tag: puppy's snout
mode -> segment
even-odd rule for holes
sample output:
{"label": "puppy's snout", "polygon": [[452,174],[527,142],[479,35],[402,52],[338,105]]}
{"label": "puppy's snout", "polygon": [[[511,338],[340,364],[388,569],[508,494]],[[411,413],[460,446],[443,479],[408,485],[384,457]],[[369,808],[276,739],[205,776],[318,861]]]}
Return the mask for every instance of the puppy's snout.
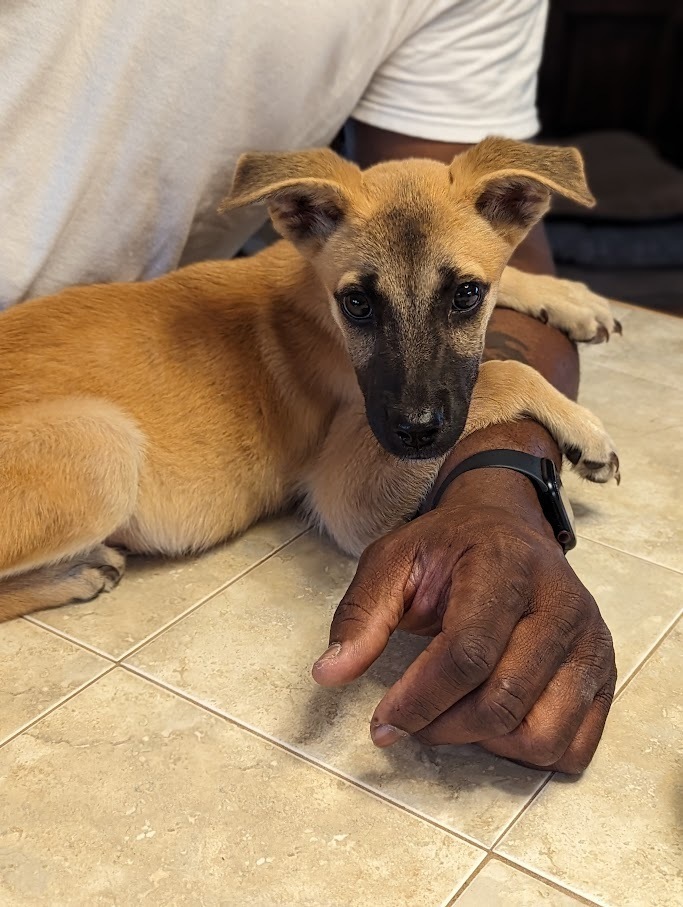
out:
{"label": "puppy's snout", "polygon": [[418,450],[428,447],[434,444],[444,424],[444,411],[442,407],[434,410],[425,410],[416,414],[399,416],[394,427],[394,431],[400,442],[406,449]]}

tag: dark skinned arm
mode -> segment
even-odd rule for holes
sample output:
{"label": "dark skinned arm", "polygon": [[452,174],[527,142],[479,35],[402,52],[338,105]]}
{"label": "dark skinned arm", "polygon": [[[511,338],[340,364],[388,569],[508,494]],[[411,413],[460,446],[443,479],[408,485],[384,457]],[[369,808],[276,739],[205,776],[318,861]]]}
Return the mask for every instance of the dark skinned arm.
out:
{"label": "dark skinned arm", "polygon": [[[435,638],[379,703],[370,724],[374,744],[387,747],[409,733],[430,744],[478,743],[491,752],[531,765],[578,774],[588,765],[599,742],[612,699],[616,677],[612,640],[593,598],[573,573],[545,521],[533,487],[526,478],[509,470],[468,471],[449,486],[437,508],[373,544],[361,558],[356,576],[335,614],[330,634],[330,648],[314,667],[314,678],[324,686],[346,683],[363,673],[380,655],[395,627]],[[577,397],[579,370],[576,347],[562,333],[520,313],[497,308],[489,322],[485,359],[515,359],[530,365],[567,396]],[[419,140],[356,123],[348,130],[351,154],[363,167],[391,158],[428,157],[448,163],[468,146]],[[559,468],[562,456],[550,435],[539,424],[528,420],[481,429],[460,442],[448,457],[434,488],[455,465],[478,451],[506,446],[553,459]],[[543,226],[538,224],[515,253],[510,263],[525,271],[555,273]]]}

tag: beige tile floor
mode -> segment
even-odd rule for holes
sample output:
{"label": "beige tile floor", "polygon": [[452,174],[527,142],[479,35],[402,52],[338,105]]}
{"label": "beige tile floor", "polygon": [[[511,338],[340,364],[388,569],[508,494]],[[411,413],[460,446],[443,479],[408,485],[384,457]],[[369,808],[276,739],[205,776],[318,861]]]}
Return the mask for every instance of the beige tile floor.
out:
{"label": "beige tile floor", "polygon": [[374,704],[419,648],[419,641],[399,636],[366,677],[343,691],[322,691],[309,679],[309,666],[324,647],[330,615],[353,572],[353,564],[290,517],[266,523],[235,542],[192,562],[134,562],[122,586],[96,603],[60,609],[0,627],[0,905],[162,905],[415,907],[569,907],[580,904],[638,907],[683,905],[683,805],[680,748],[683,715],[683,558],[680,465],[683,436],[683,321],[624,307],[624,339],[584,351],[584,400],[603,416],[619,445],[624,475],[621,488],[596,488],[570,480],[582,539],[570,562],[595,595],[614,634],[620,673],[619,693],[595,762],[579,781],[523,769],[472,748],[425,749],[410,740],[386,752],[373,749],[366,729]]}

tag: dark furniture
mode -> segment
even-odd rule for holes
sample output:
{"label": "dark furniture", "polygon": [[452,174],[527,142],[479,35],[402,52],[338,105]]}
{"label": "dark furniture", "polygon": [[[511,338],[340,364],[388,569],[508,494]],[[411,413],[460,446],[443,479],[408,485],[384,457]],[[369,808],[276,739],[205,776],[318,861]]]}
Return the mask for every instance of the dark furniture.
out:
{"label": "dark furniture", "polygon": [[683,0],[551,0],[544,58],[539,85],[539,105],[544,134],[559,138],[593,130],[616,129],[631,131],[646,138],[669,160],[683,167]]}

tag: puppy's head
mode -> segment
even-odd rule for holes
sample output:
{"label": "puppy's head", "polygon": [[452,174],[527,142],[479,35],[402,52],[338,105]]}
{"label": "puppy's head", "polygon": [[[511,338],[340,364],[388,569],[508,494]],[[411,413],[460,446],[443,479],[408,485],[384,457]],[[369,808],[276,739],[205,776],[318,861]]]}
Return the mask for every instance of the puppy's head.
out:
{"label": "puppy's head", "polygon": [[238,164],[232,191],[221,210],[265,202],[276,229],[310,260],[327,291],[332,314],[343,336],[365,400],[368,422],[382,446],[395,456],[426,459],[442,455],[454,445],[463,430],[482,355],[486,325],[495,303],[499,280],[512,251],[547,210],[552,190],[586,204],[594,203],[585,182],[581,157],[576,149],[550,148],[491,137],[453,160],[450,167],[427,159],[382,163],[363,172],[328,150],[243,155]]}

